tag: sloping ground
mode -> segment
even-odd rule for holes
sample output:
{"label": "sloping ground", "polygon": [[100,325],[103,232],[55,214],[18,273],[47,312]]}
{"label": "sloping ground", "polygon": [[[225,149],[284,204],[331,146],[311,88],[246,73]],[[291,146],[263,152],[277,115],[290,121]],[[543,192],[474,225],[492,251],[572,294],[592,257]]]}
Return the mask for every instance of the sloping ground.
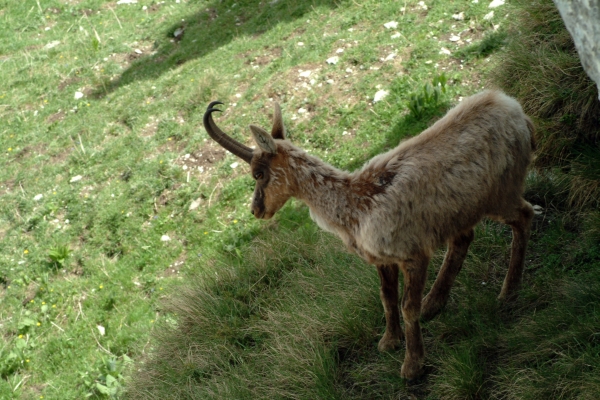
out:
{"label": "sloping ground", "polygon": [[[514,304],[502,305],[496,301],[506,269],[510,232],[493,223],[486,223],[477,232],[477,239],[453,290],[450,303],[442,314],[423,326],[427,353],[427,373],[420,381],[408,384],[398,377],[404,352],[378,353],[377,343],[386,325],[378,296],[378,279],[374,268],[347,254],[337,240],[308,224],[296,229],[271,228],[245,249],[241,255],[218,263],[214,276],[198,276],[165,303],[165,312],[171,316],[155,333],[153,340],[155,349],[139,367],[129,388],[128,398],[145,399],[258,398],[336,398],[340,399],[415,398],[473,399],[486,398],[594,398],[600,389],[600,382],[597,378],[600,322],[596,305],[600,294],[600,245],[581,249],[578,235],[563,231],[557,223],[549,227],[537,222],[521,297]],[[432,263],[428,281],[432,282],[442,257],[441,252]]]}
{"label": "sloping ground", "polygon": [[[397,375],[403,352],[379,355],[374,346],[383,328],[374,271],[340,249],[337,241],[317,233],[304,208],[292,202],[274,222],[255,221],[247,210],[252,184],[245,166],[210,142],[200,123],[206,103],[217,98],[226,103],[219,124],[241,141],[248,141],[247,124],[269,125],[272,101],[280,101],[291,140],[337,166],[352,169],[407,136],[417,134],[460,98],[482,89],[482,78],[504,43],[502,28],[506,20],[502,5],[489,20],[489,2],[357,2],[161,1],[43,0],[32,2],[0,1],[0,163],[0,334],[0,398],[62,399],[119,397],[130,375],[130,396],[215,397],[391,397],[403,394],[481,398],[501,392],[495,382],[514,382],[497,371],[519,367],[502,360],[524,350],[499,340],[521,330],[520,321],[537,321],[541,309],[560,309],[560,288],[592,279],[598,251],[579,234],[577,224],[561,225],[561,216],[552,211],[552,182],[532,182],[532,199],[548,208],[536,234],[527,279],[530,284],[513,310],[500,310],[495,300],[506,263],[508,232],[485,224],[447,311],[426,327],[429,373],[424,381],[408,389]],[[449,79],[441,101],[429,103],[420,118],[408,112],[409,98],[442,73]],[[538,388],[566,387],[588,375],[571,378],[556,368],[555,375],[542,371]],[[594,350],[592,344],[568,354],[577,358]],[[578,312],[581,299],[575,296],[566,312]],[[377,91],[388,92],[383,101],[373,102]],[[591,394],[594,380],[581,386]],[[164,377],[165,368],[181,376]],[[156,360],[163,353],[170,365]],[[563,346],[573,346],[567,335]]]}

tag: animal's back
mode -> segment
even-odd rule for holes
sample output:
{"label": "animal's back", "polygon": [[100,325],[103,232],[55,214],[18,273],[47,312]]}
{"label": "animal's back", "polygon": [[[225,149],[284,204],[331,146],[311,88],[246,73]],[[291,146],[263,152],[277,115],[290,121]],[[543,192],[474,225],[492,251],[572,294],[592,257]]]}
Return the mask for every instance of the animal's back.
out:
{"label": "animal's back", "polygon": [[[395,176],[384,192],[376,196],[374,206],[361,222],[359,234],[367,252],[392,257],[408,257],[410,252],[424,250],[430,253],[443,242],[477,223],[484,215],[497,216],[518,205],[521,199],[526,171],[530,162],[533,143],[531,122],[517,101],[498,91],[486,91],[465,99],[431,127],[419,135],[403,142],[394,149],[373,159],[360,173],[372,173],[376,171],[393,171]],[[403,254],[390,254],[390,252],[403,252]]]}

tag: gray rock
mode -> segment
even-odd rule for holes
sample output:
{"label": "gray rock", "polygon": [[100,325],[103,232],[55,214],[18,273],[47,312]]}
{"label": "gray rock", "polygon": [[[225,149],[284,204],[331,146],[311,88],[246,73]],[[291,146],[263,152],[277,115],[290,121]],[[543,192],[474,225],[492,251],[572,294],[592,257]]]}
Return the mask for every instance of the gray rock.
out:
{"label": "gray rock", "polygon": [[600,1],[596,0],[553,0],[557,7],[564,22],[573,39],[583,67],[586,72],[597,85],[600,99]]}

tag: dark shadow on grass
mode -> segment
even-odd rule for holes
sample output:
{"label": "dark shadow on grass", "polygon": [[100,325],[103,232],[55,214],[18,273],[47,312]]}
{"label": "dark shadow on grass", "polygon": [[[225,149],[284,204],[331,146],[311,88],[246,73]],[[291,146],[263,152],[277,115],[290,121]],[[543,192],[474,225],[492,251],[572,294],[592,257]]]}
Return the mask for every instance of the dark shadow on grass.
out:
{"label": "dark shadow on grass", "polygon": [[[202,57],[229,43],[237,37],[244,36],[257,37],[281,23],[285,23],[302,17],[316,7],[326,6],[335,9],[341,2],[337,0],[285,1],[264,1],[256,0],[228,1],[221,2],[216,0],[202,7],[202,11],[196,12],[184,18],[185,22],[178,21],[155,37],[156,51],[152,54],[135,59],[131,65],[118,79],[104,82],[95,89],[95,96],[102,97],[121,87],[139,80],[155,79],[166,72],[191,60]],[[182,38],[179,42],[172,41],[174,32],[181,27],[185,28]]]}

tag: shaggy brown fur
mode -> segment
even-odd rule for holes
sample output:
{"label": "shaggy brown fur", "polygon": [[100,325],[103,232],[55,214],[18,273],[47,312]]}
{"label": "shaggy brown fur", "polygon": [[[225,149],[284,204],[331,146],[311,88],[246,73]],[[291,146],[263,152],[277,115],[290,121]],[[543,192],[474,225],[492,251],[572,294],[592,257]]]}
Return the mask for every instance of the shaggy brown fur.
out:
{"label": "shaggy brown fur", "polygon": [[[309,206],[311,216],[320,227],[339,236],[351,250],[370,263],[376,265],[381,281],[381,296],[387,322],[386,331],[379,343],[379,350],[386,351],[395,348],[406,338],[406,353],[400,376],[412,380],[422,373],[424,351],[419,318],[429,319],[436,315],[446,304],[452,285],[461,267],[474,236],[473,227],[485,216],[510,225],[513,231],[511,260],[499,298],[504,299],[514,295],[521,282],[525,251],[529,235],[533,209],[522,197],[526,172],[534,150],[533,124],[515,100],[498,91],[486,91],[464,100],[427,130],[368,162],[362,169],[352,173],[341,171],[308,154],[286,140],[279,106],[275,107],[273,130],[271,134],[256,126],[249,127],[259,148],[244,153],[237,144],[233,149],[242,158],[250,161],[252,175],[257,181],[251,208],[257,218],[270,219],[292,196],[301,199]],[[428,263],[434,251],[443,243],[447,243],[448,250],[431,292],[422,300]],[[405,326],[404,335],[400,323],[398,301],[398,270],[404,275],[404,289],[401,302],[401,310]],[[213,102],[205,116],[205,125],[210,134],[222,143],[223,139],[215,135],[211,115]]]}

